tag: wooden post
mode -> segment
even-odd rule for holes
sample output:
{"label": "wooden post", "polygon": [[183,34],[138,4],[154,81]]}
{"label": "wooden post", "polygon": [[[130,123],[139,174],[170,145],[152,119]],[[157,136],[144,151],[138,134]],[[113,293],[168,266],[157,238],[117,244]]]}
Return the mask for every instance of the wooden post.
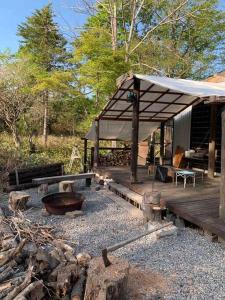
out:
{"label": "wooden post", "polygon": [[209,142],[209,146],[208,153],[209,151],[208,160],[208,176],[209,178],[213,178],[214,177],[215,167],[215,157],[216,133],[216,120],[217,108],[216,104],[211,104],[210,113],[210,133]]}
{"label": "wooden post", "polygon": [[87,171],[87,140],[85,137],[84,142],[84,155],[83,170],[85,174]]}
{"label": "wooden post", "polygon": [[136,97],[133,100],[133,106],[132,125],[132,136],[131,155],[131,183],[135,183],[138,181],[137,176],[137,172],[138,152],[138,147],[139,127],[139,108],[140,88],[140,80],[134,77],[134,92]]}
{"label": "wooden post", "polygon": [[99,120],[96,120],[95,123],[95,135],[94,150],[94,168],[98,167],[99,161]]}
{"label": "wooden post", "polygon": [[164,155],[164,135],[165,123],[163,122],[161,122],[160,129],[160,165],[163,165]]}
{"label": "wooden post", "polygon": [[220,218],[222,218],[225,222],[225,105],[222,110],[221,119],[221,169],[220,188],[220,201],[219,214]]}

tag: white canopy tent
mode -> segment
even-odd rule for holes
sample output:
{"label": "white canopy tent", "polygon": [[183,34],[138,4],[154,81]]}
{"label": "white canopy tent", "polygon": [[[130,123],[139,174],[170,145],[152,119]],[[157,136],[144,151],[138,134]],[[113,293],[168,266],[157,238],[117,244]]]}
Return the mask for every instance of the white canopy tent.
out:
{"label": "white canopy tent", "polygon": [[[139,132],[138,141],[143,141],[159,126],[161,122],[165,122],[171,119],[196,102],[205,99],[213,99],[225,97],[225,83],[213,83],[181,79],[176,79],[164,77],[135,74],[127,74],[122,76],[118,80],[118,89],[114,95],[109,101],[97,119],[99,120],[99,139],[118,140],[131,141],[133,104],[128,101],[129,94],[135,90],[134,81],[136,79],[140,80],[139,111]],[[95,129],[93,125],[85,137],[87,140],[95,140]]]}

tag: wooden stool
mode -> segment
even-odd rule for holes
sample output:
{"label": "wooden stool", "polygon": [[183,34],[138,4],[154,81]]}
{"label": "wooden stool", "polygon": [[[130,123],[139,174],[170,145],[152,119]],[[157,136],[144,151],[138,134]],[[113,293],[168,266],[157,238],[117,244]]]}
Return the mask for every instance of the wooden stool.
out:
{"label": "wooden stool", "polygon": [[75,181],[71,180],[66,180],[68,181],[63,181],[59,182],[59,192],[74,192],[75,189],[74,186]]}
{"label": "wooden stool", "polygon": [[8,205],[10,209],[14,211],[17,210],[24,210],[28,207],[26,205],[29,199],[30,199],[30,195],[25,192],[19,191],[11,191],[9,195]]}
{"label": "wooden stool", "polygon": [[154,175],[156,171],[156,167],[158,166],[153,165],[149,165],[148,168],[148,175]]}

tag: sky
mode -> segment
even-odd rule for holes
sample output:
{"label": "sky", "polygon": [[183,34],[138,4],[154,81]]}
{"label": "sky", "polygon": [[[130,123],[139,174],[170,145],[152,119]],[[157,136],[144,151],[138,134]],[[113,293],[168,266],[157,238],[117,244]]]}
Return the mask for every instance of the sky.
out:
{"label": "sky", "polygon": [[[56,20],[65,36],[67,38],[71,40],[75,33],[74,28],[78,28],[84,24],[87,16],[81,13],[77,13],[73,7],[80,7],[81,0],[51,0],[53,1],[45,0],[0,0],[0,52],[1,52],[8,48],[13,52],[17,51],[19,44],[19,38],[16,34],[18,25],[26,20],[26,17],[30,16],[35,9],[43,8],[42,7],[52,1],[53,6],[56,16]],[[219,0],[221,8],[225,9],[225,0]]]}
{"label": "sky", "polygon": [[1,52],[8,48],[13,52],[17,51],[19,44],[19,38],[16,34],[18,25],[26,20],[26,17],[30,16],[36,8],[37,9],[41,8],[50,2],[52,2],[57,22],[60,26],[60,28],[67,38],[71,38],[75,34],[74,29],[82,26],[85,22],[87,16],[81,13],[77,13],[74,7],[79,5],[78,0],[55,0],[51,1],[47,0],[0,0],[0,52]]}

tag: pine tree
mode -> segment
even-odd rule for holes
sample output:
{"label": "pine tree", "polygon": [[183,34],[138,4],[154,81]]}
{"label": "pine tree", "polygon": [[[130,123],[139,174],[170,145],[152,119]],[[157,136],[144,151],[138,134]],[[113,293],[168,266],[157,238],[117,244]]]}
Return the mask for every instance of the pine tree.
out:
{"label": "pine tree", "polygon": [[34,63],[39,67],[40,73],[36,74],[39,85],[36,89],[42,94],[44,105],[44,109],[43,136],[45,145],[47,144],[48,118],[48,108],[49,96],[51,92],[51,87],[54,88],[57,84],[55,80],[61,81],[69,79],[67,75],[64,78],[65,61],[68,56],[66,49],[66,41],[62,34],[60,33],[58,24],[54,22],[54,16],[51,4],[49,4],[41,9],[37,10],[20,25],[18,27],[18,35],[23,38],[20,42],[20,53],[27,55],[31,60]]}

